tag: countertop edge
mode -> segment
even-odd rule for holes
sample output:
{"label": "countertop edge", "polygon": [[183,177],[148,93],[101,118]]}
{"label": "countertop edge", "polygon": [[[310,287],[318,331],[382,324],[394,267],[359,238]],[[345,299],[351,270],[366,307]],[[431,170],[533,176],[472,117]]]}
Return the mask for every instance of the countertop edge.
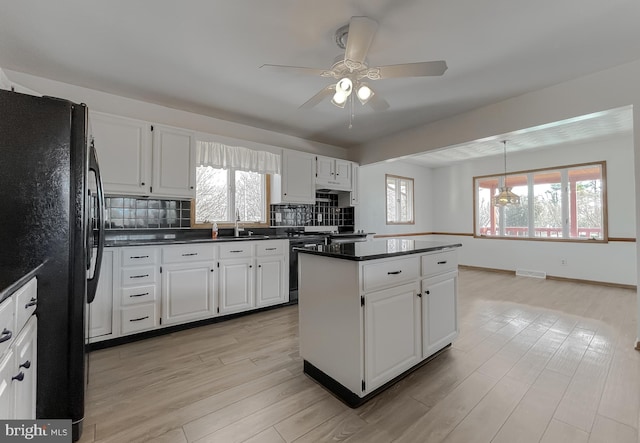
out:
{"label": "countertop edge", "polygon": [[245,237],[239,238],[217,238],[215,239],[211,238],[180,240],[173,239],[151,240],[134,240],[128,241],[124,240],[116,241],[105,241],[105,248],[140,246],[162,246],[186,244],[205,243],[219,243],[236,242],[259,241],[278,240],[289,239],[289,237],[270,236],[267,238],[249,238]]}
{"label": "countertop edge", "polygon": [[14,293],[35,276],[45,263],[44,261],[29,271],[21,277],[8,286],[3,289],[0,293],[0,303],[4,302],[7,299],[13,295]]}
{"label": "countertop edge", "polygon": [[430,246],[432,247],[414,249],[410,251],[402,251],[390,253],[375,254],[364,256],[355,256],[347,255],[325,251],[320,251],[302,248],[293,248],[299,252],[319,256],[330,257],[344,260],[355,261],[366,261],[399,256],[410,255],[421,253],[439,251],[449,249],[454,249],[462,246],[461,242],[456,244],[450,244],[439,246]]}

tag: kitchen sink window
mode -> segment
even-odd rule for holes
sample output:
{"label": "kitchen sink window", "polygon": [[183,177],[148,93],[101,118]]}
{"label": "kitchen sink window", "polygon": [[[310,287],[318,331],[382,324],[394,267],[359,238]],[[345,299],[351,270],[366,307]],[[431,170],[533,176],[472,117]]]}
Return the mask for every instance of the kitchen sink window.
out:
{"label": "kitchen sink window", "polygon": [[198,141],[196,145],[197,160],[196,179],[195,224],[200,224],[209,222],[230,223],[235,222],[235,214],[238,213],[242,222],[261,224],[267,223],[268,211],[268,178],[270,173],[279,173],[280,159],[278,155],[262,151],[255,151],[245,148],[228,146],[220,143]]}
{"label": "kitchen sink window", "polygon": [[[541,240],[559,240],[563,241],[580,240],[607,241],[606,186],[606,162],[593,163],[517,172],[505,175],[474,177],[475,237],[519,238]],[[495,205],[492,197],[496,195],[498,189],[504,186],[510,187],[512,192],[520,197],[520,203],[503,206]]]}

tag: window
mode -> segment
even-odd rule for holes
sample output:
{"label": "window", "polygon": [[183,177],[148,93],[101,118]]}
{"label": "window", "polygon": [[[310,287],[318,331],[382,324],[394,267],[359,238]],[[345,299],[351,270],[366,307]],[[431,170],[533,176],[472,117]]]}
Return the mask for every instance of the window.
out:
{"label": "window", "polygon": [[414,211],[413,188],[414,180],[410,178],[389,175],[385,175],[386,185],[386,212],[387,224],[414,224]]}
{"label": "window", "polygon": [[231,168],[225,169],[208,166],[198,166],[196,170],[196,195],[195,224],[211,222],[226,223],[234,223],[237,210],[241,221],[255,223],[266,223],[266,174],[244,171]]}
{"label": "window", "polygon": [[[591,164],[576,165],[511,173],[506,175],[474,177],[475,200],[475,236],[513,238],[579,240],[607,240],[606,205],[606,162],[600,162]],[[497,193],[497,189],[505,184],[520,197],[520,205],[500,207],[493,204],[492,197]]]}

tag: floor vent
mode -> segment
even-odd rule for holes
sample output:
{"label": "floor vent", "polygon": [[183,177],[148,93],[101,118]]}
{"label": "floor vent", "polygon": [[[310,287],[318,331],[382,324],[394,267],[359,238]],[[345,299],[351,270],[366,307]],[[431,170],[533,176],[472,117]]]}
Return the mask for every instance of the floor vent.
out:
{"label": "floor vent", "polygon": [[516,269],[516,276],[529,277],[545,279],[546,279],[546,273],[542,271],[536,271],[520,269]]}

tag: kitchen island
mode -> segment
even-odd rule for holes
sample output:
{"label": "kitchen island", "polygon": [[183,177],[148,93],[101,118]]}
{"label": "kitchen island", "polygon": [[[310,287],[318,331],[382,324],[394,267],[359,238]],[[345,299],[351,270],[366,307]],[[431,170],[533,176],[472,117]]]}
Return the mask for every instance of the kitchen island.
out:
{"label": "kitchen island", "polygon": [[351,407],[357,407],[410,372],[428,361],[451,344],[458,334],[457,303],[457,250],[462,244],[398,239],[380,239],[364,242],[322,245],[299,249],[300,284],[299,288],[300,354],[304,361],[304,372],[324,386]]}

